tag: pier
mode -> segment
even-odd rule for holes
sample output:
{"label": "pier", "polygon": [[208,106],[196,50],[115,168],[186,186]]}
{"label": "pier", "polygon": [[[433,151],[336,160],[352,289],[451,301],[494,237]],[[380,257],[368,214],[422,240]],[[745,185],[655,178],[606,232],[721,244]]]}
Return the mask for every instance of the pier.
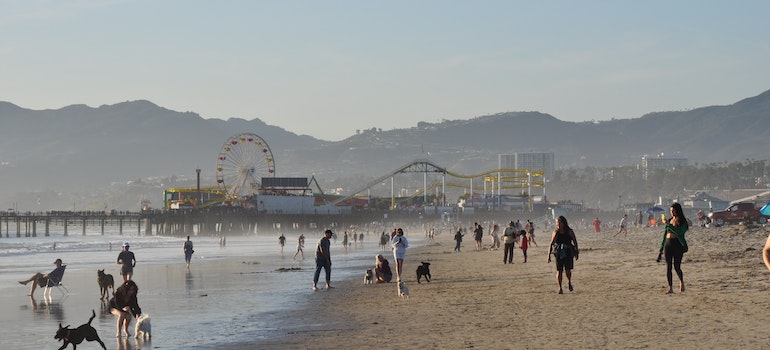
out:
{"label": "pier", "polygon": [[136,212],[69,211],[33,212],[0,212],[0,238],[49,236],[54,232],[63,232],[64,236],[75,234],[87,235],[98,234],[104,235],[106,230],[123,234],[174,236],[183,236],[195,233],[210,235],[221,235],[255,233],[260,230],[287,232],[304,232],[318,230],[324,228],[370,222],[382,214],[364,213],[360,215],[348,215],[266,214],[253,210],[240,207],[214,207],[216,208],[181,210],[155,210]]}
{"label": "pier", "polygon": [[142,213],[126,212],[103,212],[81,211],[74,212],[60,211],[52,211],[50,212],[27,212],[23,213],[5,212],[0,212],[0,237],[10,238],[12,234],[18,237],[36,237],[40,234],[50,236],[52,229],[60,229],[66,237],[72,232],[79,230],[82,235],[96,231],[103,235],[106,227],[117,227],[118,232],[122,235],[124,231],[132,228],[140,235],[143,219]]}

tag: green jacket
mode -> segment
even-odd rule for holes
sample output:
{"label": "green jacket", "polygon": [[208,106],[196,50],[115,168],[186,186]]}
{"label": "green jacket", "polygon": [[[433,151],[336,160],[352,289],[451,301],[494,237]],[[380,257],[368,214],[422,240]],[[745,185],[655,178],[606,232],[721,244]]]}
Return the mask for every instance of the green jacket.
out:
{"label": "green jacket", "polygon": [[674,233],[684,248],[684,251],[687,252],[688,250],[688,246],[685,238],[685,234],[688,229],[688,225],[685,223],[678,226],[674,226],[667,223],[665,226],[663,237],[660,247],[661,252],[663,250],[666,242],[668,232]]}

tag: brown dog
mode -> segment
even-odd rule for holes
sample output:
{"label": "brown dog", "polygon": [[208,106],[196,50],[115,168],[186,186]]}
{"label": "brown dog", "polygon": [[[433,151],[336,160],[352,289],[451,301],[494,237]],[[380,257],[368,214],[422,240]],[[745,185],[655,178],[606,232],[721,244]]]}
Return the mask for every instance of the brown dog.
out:
{"label": "brown dog", "polygon": [[105,274],[103,269],[101,270],[97,270],[97,279],[100,289],[101,296],[100,299],[108,299],[109,297],[107,288],[111,288],[114,297],[114,280],[112,274]]}
{"label": "brown dog", "polygon": [[95,311],[92,309],[92,315],[88,322],[74,329],[69,329],[70,326],[62,327],[60,322],[58,331],[56,332],[55,339],[65,342],[58,350],[64,350],[71,342],[73,345],[73,349],[76,349],[77,344],[80,344],[84,339],[88,341],[96,341],[101,345],[104,350],[106,350],[106,346],[99,337],[95,328],[91,326],[91,322],[95,317]]}

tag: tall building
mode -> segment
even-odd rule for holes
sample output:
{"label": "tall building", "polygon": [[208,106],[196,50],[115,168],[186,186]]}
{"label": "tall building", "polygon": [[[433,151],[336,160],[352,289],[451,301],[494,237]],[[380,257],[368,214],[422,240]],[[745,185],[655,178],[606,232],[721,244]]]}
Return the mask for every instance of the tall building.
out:
{"label": "tall building", "polygon": [[538,153],[534,152],[524,153],[519,153],[517,152],[513,154],[502,154],[498,155],[498,167],[502,169],[514,169],[537,170],[543,171],[545,180],[551,180],[553,177],[555,166],[555,157],[553,152],[544,152]]}
{"label": "tall building", "polygon": [[645,180],[656,170],[666,170],[666,171],[688,166],[688,160],[686,157],[678,156],[666,156],[662,153],[656,156],[652,156],[644,155],[642,158],[642,167],[644,170],[644,176]]}

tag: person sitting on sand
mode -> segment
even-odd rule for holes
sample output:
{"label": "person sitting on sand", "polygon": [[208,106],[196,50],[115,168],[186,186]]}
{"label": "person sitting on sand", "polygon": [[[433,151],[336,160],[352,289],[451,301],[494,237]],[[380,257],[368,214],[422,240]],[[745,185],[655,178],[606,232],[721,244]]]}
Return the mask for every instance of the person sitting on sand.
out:
{"label": "person sitting on sand", "polygon": [[62,260],[57,258],[54,263],[57,267],[48,274],[36,273],[26,280],[22,281],[18,281],[20,284],[25,285],[30,282],[34,282],[31,287],[30,291],[29,296],[32,296],[37,286],[45,287],[50,279],[52,283],[59,283],[63,277],[64,272],[66,265],[62,265]]}
{"label": "person sitting on sand", "polygon": [[376,256],[375,275],[378,283],[389,283],[392,279],[392,271],[389,265],[388,260],[383,257],[384,256],[380,254]]}

